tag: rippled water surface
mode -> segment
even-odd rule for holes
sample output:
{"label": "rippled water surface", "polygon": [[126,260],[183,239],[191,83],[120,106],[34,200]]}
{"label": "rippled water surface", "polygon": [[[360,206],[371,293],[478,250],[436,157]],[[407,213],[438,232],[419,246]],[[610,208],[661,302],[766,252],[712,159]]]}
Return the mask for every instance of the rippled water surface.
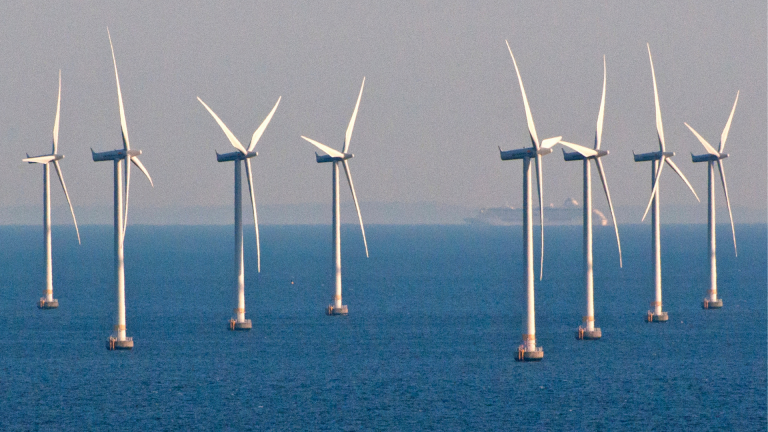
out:
{"label": "rippled water surface", "polygon": [[34,306],[43,291],[42,234],[40,227],[0,227],[0,430],[607,430],[766,430],[767,345],[766,226],[737,225],[739,256],[735,259],[727,226],[718,230],[719,291],[725,308],[705,311],[699,305],[708,287],[705,226],[662,226],[664,305],[671,319],[667,324],[647,324],[642,319],[653,298],[649,226],[622,226],[624,269],[619,268],[612,227],[595,227],[595,319],[604,336],[600,341],[577,341],[573,336],[584,312],[585,293],[581,280],[581,227],[548,227],[543,281],[536,286],[537,339],[546,354],[541,363],[516,363],[513,356],[524,332],[521,227],[434,226],[367,226],[370,258],[366,260],[359,231],[352,225],[342,227],[344,301],[351,313],[346,317],[327,317],[323,310],[331,298],[330,226],[262,227],[262,273],[255,272],[255,241],[246,235],[246,308],[254,330],[240,334],[226,330],[234,306],[232,227],[129,227],[126,239],[126,293],[128,334],[136,340],[133,352],[110,352],[104,347],[116,314],[111,227],[83,227],[83,245],[78,247],[72,227],[54,227],[54,293],[61,307],[42,312]]}

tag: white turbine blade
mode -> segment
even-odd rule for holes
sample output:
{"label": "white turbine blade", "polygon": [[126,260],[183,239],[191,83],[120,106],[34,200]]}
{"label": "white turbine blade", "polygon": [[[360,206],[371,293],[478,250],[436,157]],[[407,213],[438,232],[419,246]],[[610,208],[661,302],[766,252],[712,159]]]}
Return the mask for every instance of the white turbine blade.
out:
{"label": "white turbine blade", "polygon": [[507,45],[510,54],[513,60],[513,62],[517,75],[523,99],[525,111],[530,136],[534,147],[538,150],[539,148],[539,141],[536,132],[535,127],[526,94],[524,89],[523,84],[520,73],[510,47],[508,41],[505,41]]}
{"label": "white turbine blade", "polygon": [[258,141],[264,132],[267,126],[271,120],[281,100],[281,95],[277,102],[269,114],[262,123],[259,127],[254,133],[250,142],[248,149],[249,152],[254,149]]}
{"label": "white turbine blade", "polygon": [[357,102],[348,126],[345,137],[345,141],[343,149],[343,152],[346,153],[349,147],[354,126],[356,119],[361,98],[363,91],[365,80],[364,76],[362,83]]}
{"label": "white turbine blade", "polygon": [[121,124],[121,129],[124,147],[125,151],[130,149],[129,139],[128,136],[127,125],[124,111],[124,107],[122,98],[121,91],[115,57],[110,33],[107,27],[111,50],[112,52],[113,62],[115,71],[117,88],[119,107],[120,116]]}
{"label": "white turbine blade", "polygon": [[[126,179],[125,206],[125,213],[124,217],[123,234],[123,240],[127,226],[128,205],[129,199],[130,173],[130,167],[131,165],[126,158],[125,164],[126,166],[126,171],[125,175]],[[138,158],[139,157],[131,157],[131,162],[137,166],[145,175],[148,179],[153,188],[153,183],[151,178],[148,172],[144,166]]]}
{"label": "white turbine blade", "polygon": [[219,125],[233,146],[239,151],[244,154],[248,154],[246,150],[239,141],[229,129],[217,115],[213,112],[214,111],[197,96],[198,101],[204,106],[216,121]]}
{"label": "white turbine blade", "polygon": [[542,170],[541,155],[536,154],[535,160],[537,173],[537,186],[539,199],[540,209],[540,219],[541,239],[540,262],[540,281],[543,277],[543,267],[544,245],[544,232],[543,201],[543,196],[542,191],[543,187],[542,182]]}
{"label": "white turbine blade", "polygon": [[58,161],[54,161],[54,165],[56,169],[58,176],[63,189],[70,208],[78,239],[78,243],[81,244],[79,232],[79,228],[78,228],[73,208],[63,177]]}
{"label": "white turbine blade", "polygon": [[659,101],[656,80],[655,73],[650,50],[649,44],[647,44],[651,66],[652,72],[654,91],[655,108],[656,116],[656,124],[658,137],[661,151],[664,152],[665,150],[665,142],[664,138],[662,120]]}
{"label": "white turbine blade", "polygon": [[689,125],[688,124],[684,122],[684,123],[691,131],[697,138],[705,148],[706,151],[711,155],[719,156],[719,154],[702,136]]}
{"label": "white turbine blade", "polygon": [[652,191],[649,202],[642,217],[641,221],[645,221],[644,220],[650,208],[654,198],[658,190],[660,177],[666,158],[662,157],[660,160],[659,168],[657,173]]}
{"label": "white turbine blade", "polygon": [[131,160],[139,169],[143,172],[150,182],[151,186],[154,187],[153,182],[147,170],[138,158],[139,157],[132,157]]}
{"label": "white turbine blade", "polygon": [[539,147],[543,148],[548,149],[553,147],[561,140],[562,136],[558,136],[560,137],[555,137],[546,139],[541,142],[541,146]]}
{"label": "white turbine blade", "polygon": [[255,192],[253,184],[252,174],[250,162],[250,159],[246,159],[246,170],[251,201],[254,218],[255,231],[257,250],[257,271],[260,272],[260,245],[258,223],[256,206],[255,197]]}
{"label": "white turbine blade", "polygon": [[359,206],[355,191],[352,180],[350,171],[347,160],[344,160],[343,163],[344,168],[350,188],[358,216],[359,220],[364,243],[366,253],[366,257],[369,257],[367,243],[363,223]]}
{"label": "white turbine blade", "polygon": [[128,208],[129,198],[130,176],[130,169],[131,165],[127,158],[125,161],[125,179],[126,183],[125,186],[125,197],[124,220],[122,237],[124,242],[124,238],[127,226],[127,222]]}
{"label": "white turbine blade", "polygon": [[618,227],[616,221],[615,214],[607,183],[607,181],[601,160],[599,158],[595,160],[598,170],[598,171],[606,196],[608,202],[617,240],[617,243],[620,261],[620,267],[623,267],[623,262],[619,236]]}
{"label": "white turbine blade", "polygon": [[722,165],[722,160],[718,160],[717,162],[724,191],[728,208],[731,226],[732,230],[733,240],[735,255],[738,256],[737,251],[736,244],[735,231],[733,219],[731,209],[724,170],[724,168]]}
{"label": "white turbine blade", "polygon": [[720,143],[720,147],[719,151],[722,152],[724,148],[725,143],[727,139],[732,120],[738,100],[739,95],[739,91],[737,91],[737,95],[731,112],[729,118],[725,127],[722,133]]}
{"label": "white turbine blade", "polygon": [[667,162],[672,169],[676,172],[689,188],[699,202],[701,201],[692,186],[687,179],[680,170],[674,163],[671,159],[668,159]]}
{"label": "white turbine blade", "polygon": [[54,160],[55,159],[55,155],[43,155],[45,156],[29,157],[21,160],[24,162],[45,164],[50,162]]}
{"label": "white turbine blade", "polygon": [[605,55],[604,57],[604,77],[602,93],[600,109],[599,110],[596,127],[595,150],[599,149],[601,144],[601,140],[603,127],[604,115],[605,100],[606,86],[606,68]]}
{"label": "white turbine blade", "polygon": [[57,107],[54,125],[53,132],[53,137],[52,154],[57,154],[58,140],[59,131],[60,111],[61,87],[61,69],[59,72],[59,85],[57,103]]}
{"label": "white turbine blade", "polygon": [[300,136],[304,139],[317,147],[328,155],[332,157],[338,158],[342,158],[344,155],[336,150],[335,150],[316,141],[311,139],[304,136]]}
{"label": "white turbine blade", "polygon": [[585,157],[589,157],[597,155],[596,151],[580,145],[567,142],[561,140],[559,143],[565,146],[574,150],[580,154]]}

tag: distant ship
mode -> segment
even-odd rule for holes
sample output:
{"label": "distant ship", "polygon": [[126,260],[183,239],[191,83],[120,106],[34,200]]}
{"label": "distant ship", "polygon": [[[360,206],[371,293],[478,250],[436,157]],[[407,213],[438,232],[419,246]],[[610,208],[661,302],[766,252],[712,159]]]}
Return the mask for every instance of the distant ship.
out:
{"label": "distant ship", "polygon": [[[504,207],[482,208],[477,216],[469,218],[465,218],[465,222],[470,224],[487,225],[518,225],[522,224],[522,209],[509,206]],[[561,225],[582,223],[582,207],[579,202],[572,198],[567,198],[561,207],[556,207],[552,204],[545,208],[544,217],[547,224]],[[602,212],[593,208],[593,224],[605,226],[608,225],[608,220]],[[534,225],[538,220],[537,215],[539,210],[534,208]]]}

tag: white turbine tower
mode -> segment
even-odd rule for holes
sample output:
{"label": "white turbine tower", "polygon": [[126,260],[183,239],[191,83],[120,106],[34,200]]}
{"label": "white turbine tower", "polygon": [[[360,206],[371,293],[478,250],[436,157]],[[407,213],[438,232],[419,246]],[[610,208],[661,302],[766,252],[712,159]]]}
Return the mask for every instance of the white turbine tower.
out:
{"label": "white turbine tower", "polygon": [[235,284],[237,295],[237,308],[234,309],[235,317],[229,320],[229,329],[234,330],[249,330],[253,327],[251,320],[245,318],[244,273],[243,240],[241,177],[241,161],[245,162],[246,171],[254,219],[257,253],[257,271],[260,272],[260,248],[257,213],[250,158],[257,156],[257,152],[253,151],[258,141],[264,132],[279,104],[281,97],[279,97],[277,102],[269,114],[252,136],[250,143],[247,149],[243,146],[218,116],[198,97],[199,101],[208,111],[219,125],[233,146],[238,151],[222,154],[216,153],[218,162],[234,161],[234,212],[235,246],[234,262]]}
{"label": "white turbine tower", "polygon": [[[129,161],[136,165],[146,176],[152,185],[152,181],[146,169],[137,157],[142,154],[141,150],[131,149],[128,136],[127,126],[112,42],[108,31],[116,79],[120,118],[123,149],[96,153],[91,148],[93,161],[113,161],[114,167],[114,237],[115,259],[115,279],[117,295],[117,323],[114,327],[114,331],[107,341],[107,348],[111,350],[121,350],[132,349],[134,344],[132,338],[126,336],[125,302],[124,252],[123,248],[127,216],[130,180],[130,165]],[[123,203],[122,167],[121,163],[125,163],[125,203]]]}
{"label": "white turbine tower", "polygon": [[541,249],[540,280],[543,274],[543,235],[544,231],[542,185],[542,170],[541,157],[552,152],[552,147],[557,144],[562,137],[549,138],[539,142],[521,77],[513,54],[507,41],[507,46],[513,61],[519,82],[523,100],[532,147],[515,150],[503,151],[499,148],[501,160],[523,159],[523,248],[525,259],[525,280],[527,291],[527,312],[526,321],[527,331],[523,336],[523,345],[519,346],[516,359],[520,361],[535,361],[543,359],[543,348],[536,347],[535,330],[534,275],[533,250],[532,203],[531,172],[531,159],[535,160],[537,172],[537,181],[540,211],[541,239]]}
{"label": "white turbine tower", "polygon": [[334,278],[335,293],[333,305],[329,305],[327,309],[327,315],[348,315],[348,306],[342,304],[340,233],[340,202],[339,179],[339,164],[342,164],[346,175],[358,216],[363,238],[367,258],[368,251],[364,228],[358,202],[352,180],[348,160],[355,156],[348,151],[365,81],[364,77],[357,102],[347,129],[342,153],[305,136],[301,136],[326,154],[321,156],[316,153],[316,163],[333,162],[333,197],[332,201],[333,243]]}
{"label": "white turbine tower", "polygon": [[648,50],[653,79],[657,133],[660,151],[634,155],[634,162],[652,161],[652,192],[651,197],[642,219],[643,221],[652,205],[652,236],[654,267],[655,301],[651,303],[654,311],[648,311],[646,318],[647,322],[666,322],[668,318],[668,313],[662,311],[661,261],[660,236],[659,180],[661,172],[666,162],[680,177],[699,201],[699,199],[691,185],[683,174],[670,158],[676,153],[666,151],[658,93],[650,49],[648,44]]}
{"label": "white turbine tower", "polygon": [[716,241],[715,236],[715,164],[717,164],[728,208],[733,237],[734,251],[737,257],[735,231],[722,160],[728,157],[723,151],[738,100],[739,92],[738,93],[729,117],[721,136],[719,150],[715,150],[708,142],[689,125],[685,123],[706,149],[707,154],[696,156],[692,154],[692,162],[708,162],[708,235],[710,270],[710,288],[701,306],[705,309],[722,308],[722,299],[718,298],[717,291]]}
{"label": "white turbine tower", "polygon": [[79,231],[71,202],[69,197],[58,161],[64,158],[64,155],[58,154],[58,139],[60,112],[61,88],[61,71],[59,71],[59,86],[57,104],[57,109],[55,118],[53,131],[52,150],[51,154],[32,157],[27,156],[23,161],[31,164],[36,163],[43,165],[44,186],[44,231],[45,251],[46,273],[46,281],[44,293],[44,297],[39,299],[38,306],[41,309],[49,309],[58,308],[58,300],[53,299],[52,269],[51,230],[50,191],[50,163],[52,162],[55,168],[69,205],[73,217],[73,221],[75,226],[79,245],[80,241]]}
{"label": "white turbine tower", "polygon": [[613,207],[602,162],[600,158],[609,154],[607,150],[600,150],[604,116],[606,81],[606,69],[604,56],[604,76],[601,102],[597,122],[594,149],[562,141],[559,142],[577,152],[563,152],[565,161],[583,160],[583,262],[586,293],[586,314],[583,318],[584,326],[579,326],[576,334],[577,338],[591,340],[601,338],[601,329],[595,327],[593,284],[592,217],[592,201],[591,170],[590,159],[595,161],[603,188],[608,202],[616,235],[621,268],[622,264],[621,249],[617,224]]}

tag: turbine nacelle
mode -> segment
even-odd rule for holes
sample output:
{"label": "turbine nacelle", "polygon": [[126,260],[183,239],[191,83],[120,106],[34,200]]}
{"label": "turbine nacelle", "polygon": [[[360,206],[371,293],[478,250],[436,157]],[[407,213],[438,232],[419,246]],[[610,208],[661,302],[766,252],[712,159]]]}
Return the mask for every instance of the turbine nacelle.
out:
{"label": "turbine nacelle", "polygon": [[581,160],[592,159],[597,159],[601,157],[609,155],[609,151],[605,150],[596,150],[597,154],[589,156],[585,156],[580,153],[576,152],[567,152],[563,149],[564,160],[567,161]]}
{"label": "turbine nacelle", "polygon": [[319,155],[316,151],[316,162],[319,163],[334,162],[338,162],[353,158],[355,156],[350,153],[342,153],[342,156]]}
{"label": "turbine nacelle", "polygon": [[142,154],[141,150],[137,150],[133,149],[127,150],[122,149],[103,152],[96,152],[91,149],[93,161],[96,162],[100,161],[117,160],[122,160],[128,158],[133,158],[138,156]]}
{"label": "turbine nacelle", "polygon": [[636,162],[647,161],[658,160],[675,156],[675,152],[665,152],[667,151],[652,152],[640,154],[635,154],[633,150],[634,161]]}
{"label": "turbine nacelle", "polygon": [[251,151],[244,154],[239,151],[235,151],[237,152],[232,152],[228,153],[220,154],[216,151],[217,161],[219,162],[223,162],[244,160],[249,159],[253,157],[258,156],[258,152]]}
{"label": "turbine nacelle", "polygon": [[534,158],[538,155],[543,156],[552,153],[553,149],[543,147],[538,150],[534,147],[519,149],[504,151],[503,152],[499,146],[500,156],[501,160],[505,161],[508,160],[512,160],[528,158]]}
{"label": "turbine nacelle", "polygon": [[31,164],[33,163],[46,164],[51,162],[60,160],[64,158],[64,155],[56,154],[45,155],[30,157],[27,153],[27,157],[21,161],[27,162]]}
{"label": "turbine nacelle", "polygon": [[730,155],[725,153],[720,153],[717,155],[709,154],[709,153],[701,155],[694,155],[691,152],[692,162],[705,162],[716,161],[721,160],[726,158]]}

